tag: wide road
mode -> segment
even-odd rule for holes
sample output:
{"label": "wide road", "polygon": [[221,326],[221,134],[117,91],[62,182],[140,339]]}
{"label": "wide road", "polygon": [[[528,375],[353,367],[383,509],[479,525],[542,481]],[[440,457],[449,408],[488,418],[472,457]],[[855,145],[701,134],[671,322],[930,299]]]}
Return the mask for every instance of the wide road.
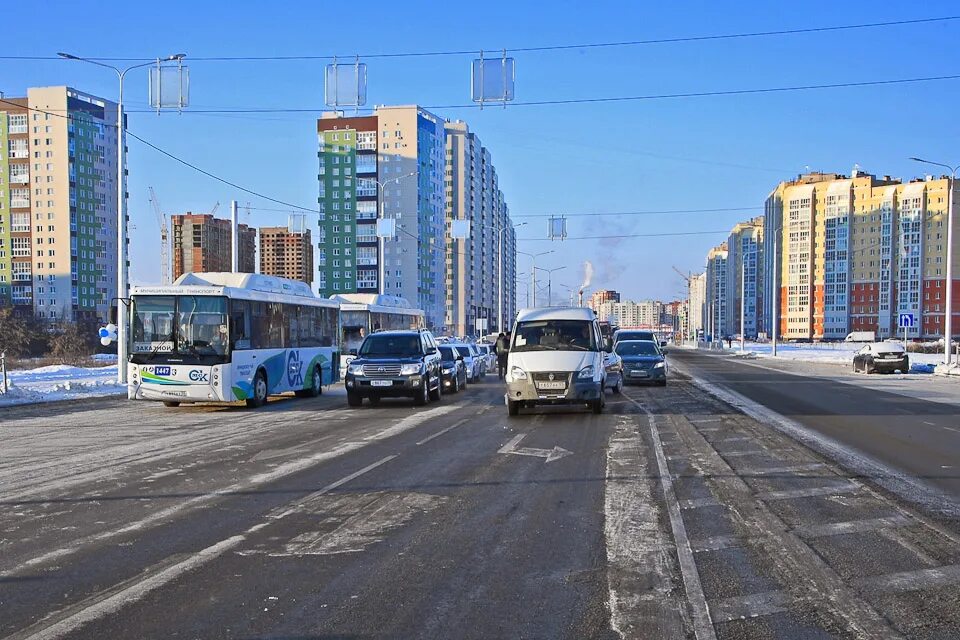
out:
{"label": "wide road", "polygon": [[[859,459],[854,444],[832,449],[798,431],[800,412],[783,419],[745,404],[739,392],[771,381],[767,372],[751,385],[744,365],[719,358],[677,352],[668,388],[630,387],[598,416],[579,410],[530,412],[508,419],[499,386],[493,378],[421,409],[401,401],[347,409],[342,388],[331,387],[318,399],[277,398],[258,411],[228,405],[173,408],[113,399],[0,409],[0,638],[951,638],[960,637],[960,540],[956,519],[916,498],[925,491],[948,490],[947,481],[897,467],[915,493],[888,491],[882,477],[850,469],[848,462],[878,465],[873,452]],[[861,421],[888,417],[905,398],[885,400]],[[745,407],[746,413],[704,391],[709,386]],[[933,409],[908,405],[917,416]]]}

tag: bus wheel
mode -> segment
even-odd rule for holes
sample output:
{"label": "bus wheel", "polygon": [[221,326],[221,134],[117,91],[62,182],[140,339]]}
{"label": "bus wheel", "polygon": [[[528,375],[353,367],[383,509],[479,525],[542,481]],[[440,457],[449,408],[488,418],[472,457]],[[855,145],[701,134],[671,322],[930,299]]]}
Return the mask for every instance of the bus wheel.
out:
{"label": "bus wheel", "polygon": [[311,398],[319,396],[322,392],[321,371],[320,367],[315,367],[313,373],[312,383],[309,388],[295,391],[295,395],[299,397],[306,397]]}
{"label": "bus wheel", "polygon": [[163,401],[164,406],[173,408],[178,407],[182,404],[178,401]]}
{"label": "bus wheel", "polygon": [[266,403],[267,395],[267,381],[265,373],[259,369],[255,375],[252,387],[253,396],[245,401],[249,408],[257,408],[262,406]]}

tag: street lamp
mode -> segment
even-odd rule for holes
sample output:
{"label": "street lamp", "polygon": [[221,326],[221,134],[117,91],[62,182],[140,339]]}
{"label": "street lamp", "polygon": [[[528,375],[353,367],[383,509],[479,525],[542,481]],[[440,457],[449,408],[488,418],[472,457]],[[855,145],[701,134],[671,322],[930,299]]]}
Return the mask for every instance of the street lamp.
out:
{"label": "street lamp", "polygon": [[[412,176],[417,175],[417,172],[412,172],[382,181],[374,181],[378,188],[379,214],[379,220],[385,220],[383,188],[391,182],[397,182],[402,179]],[[385,289],[386,285],[385,278],[386,278],[385,235],[378,233],[379,238],[380,258],[380,270],[379,277],[380,285],[379,287],[381,296],[386,293]]]}
{"label": "street lamp", "polygon": [[952,353],[953,279],[953,192],[957,171],[960,170],[960,166],[952,166],[915,157],[909,159],[917,162],[945,168],[950,171],[948,182],[948,208],[946,262],[946,298],[944,332],[944,361],[947,366],[951,365]]}
{"label": "street lamp", "polygon": [[118,383],[127,384],[127,370],[126,365],[128,357],[127,318],[121,311],[121,306],[128,297],[127,228],[127,203],[125,183],[125,128],[123,106],[123,84],[126,73],[134,69],[154,65],[160,62],[179,61],[187,56],[183,52],[125,68],[121,68],[94,60],[58,51],[58,56],[65,59],[79,61],[110,69],[117,73],[119,84],[117,111],[117,174],[118,208],[117,239],[118,243],[117,306]]}
{"label": "street lamp", "polygon": [[548,307],[552,305],[552,273],[555,271],[561,270],[566,268],[566,266],[562,266],[551,269],[546,269],[534,266],[534,269],[537,270],[544,271],[548,273]]}
{"label": "street lamp", "polygon": [[536,270],[537,272],[536,261],[537,257],[554,253],[554,250],[547,251],[534,254],[530,253],[517,251],[518,254],[528,256],[532,258],[531,279],[532,277],[532,306],[536,308]]}

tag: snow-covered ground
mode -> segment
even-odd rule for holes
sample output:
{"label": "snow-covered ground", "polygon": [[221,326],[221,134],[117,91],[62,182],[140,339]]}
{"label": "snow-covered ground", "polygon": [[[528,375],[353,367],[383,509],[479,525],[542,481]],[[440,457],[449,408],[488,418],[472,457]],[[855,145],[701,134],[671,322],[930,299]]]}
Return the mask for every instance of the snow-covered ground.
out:
{"label": "snow-covered ground", "polygon": [[[26,370],[13,370],[8,372],[9,390],[7,394],[0,393],[0,406],[4,406],[122,394],[126,393],[126,387],[117,383],[117,365],[94,367],[78,367],[67,365],[52,365]],[[93,358],[100,361],[116,361],[116,355]]]}
{"label": "snow-covered ground", "polygon": [[[854,354],[864,345],[857,343],[779,343],[777,349],[776,359],[851,365]],[[912,373],[932,373],[934,366],[942,361],[942,354],[911,353],[909,355]],[[758,343],[747,341],[744,348],[744,356],[751,358],[774,358],[770,343]],[[735,340],[731,349],[724,348],[724,352],[739,356],[740,352],[739,343]]]}

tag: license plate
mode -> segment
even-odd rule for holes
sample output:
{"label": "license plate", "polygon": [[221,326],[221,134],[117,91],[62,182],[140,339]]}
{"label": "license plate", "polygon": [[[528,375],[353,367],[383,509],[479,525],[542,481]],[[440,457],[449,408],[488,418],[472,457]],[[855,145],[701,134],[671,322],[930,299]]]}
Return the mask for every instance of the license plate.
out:
{"label": "license plate", "polygon": [[631,377],[648,377],[648,372],[644,371],[631,371],[630,374]]}
{"label": "license plate", "polygon": [[370,384],[375,387],[388,387],[393,385],[392,380],[372,380]]}
{"label": "license plate", "polygon": [[539,389],[552,390],[562,390],[566,388],[566,384],[565,381],[547,381],[545,382],[540,382],[536,385]]}

